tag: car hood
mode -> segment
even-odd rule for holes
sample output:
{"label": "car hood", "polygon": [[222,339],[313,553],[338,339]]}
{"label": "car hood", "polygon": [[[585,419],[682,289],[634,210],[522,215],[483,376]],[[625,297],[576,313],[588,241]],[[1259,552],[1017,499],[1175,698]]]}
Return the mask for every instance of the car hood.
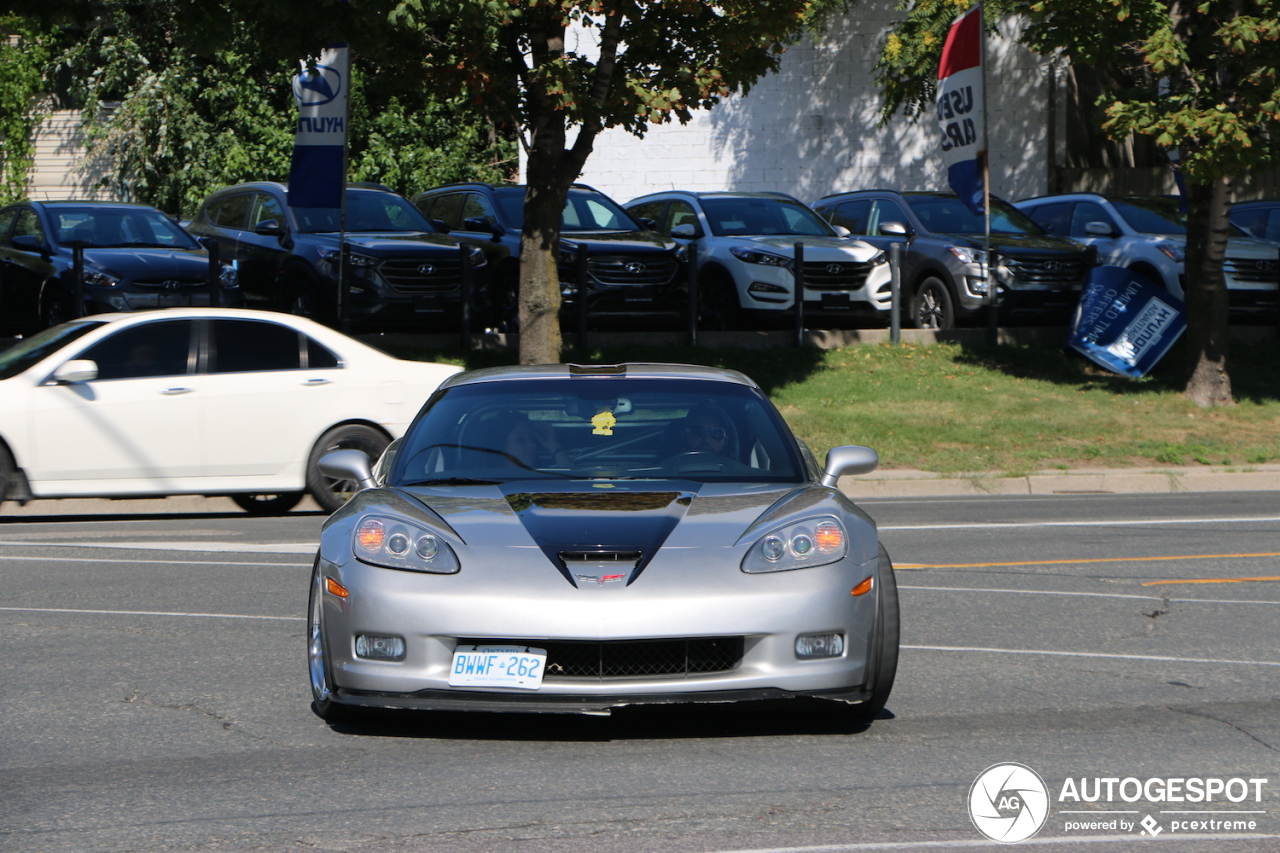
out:
{"label": "car hood", "polygon": [[1280,260],[1280,246],[1275,243],[1251,237],[1231,236],[1228,240],[1226,252],[1231,257],[1254,259]]}
{"label": "car hood", "polygon": [[732,241],[747,248],[757,247],[790,257],[794,256],[794,247],[797,242],[803,243],[806,258],[820,257],[824,259],[833,259],[835,255],[840,258],[861,261],[867,261],[878,252],[876,248],[863,241],[844,238],[835,238],[794,235],[771,235],[736,238]]}
{"label": "car hood", "polygon": [[209,264],[207,253],[202,249],[169,249],[133,247],[84,249],[84,259],[86,267],[114,274],[123,278],[151,278],[171,276],[189,277],[207,275]]}
{"label": "car hood", "polygon": [[[355,251],[361,251],[376,255],[403,255],[406,251],[418,247],[432,254],[437,254],[442,248],[457,251],[459,243],[456,239],[442,234],[426,232],[350,232],[346,234],[346,243]],[[307,236],[319,242],[336,248],[338,244],[338,235],[334,233],[308,234]]]}
{"label": "car hood", "polygon": [[[1001,233],[992,233],[991,243],[1000,250],[1011,253],[1052,251],[1081,252],[1088,251],[1084,245],[1069,239],[1044,235],[1028,235]],[[983,235],[961,234],[941,234],[940,236],[952,241],[957,245],[966,246],[977,249],[985,249],[985,241]]]}
{"label": "car hood", "polygon": [[606,253],[610,251],[643,252],[669,251],[675,248],[675,241],[665,240],[658,233],[651,231],[599,232],[578,232],[561,232],[561,250],[572,251],[579,245],[584,245],[593,253]]}
{"label": "car hood", "polygon": [[[705,484],[686,480],[589,482],[556,480],[514,480],[503,484],[370,489],[360,493],[328,521],[321,548],[347,549],[325,557],[339,562],[350,553],[350,533],[359,517],[372,513],[392,512],[439,530],[466,549],[503,551],[504,561],[519,560],[520,565],[545,567],[545,580],[579,587],[612,583],[628,585],[640,576],[661,548],[678,550],[687,555],[697,548],[715,554],[714,564],[739,563],[752,545],[771,529],[826,513],[846,520],[852,558],[861,563],[876,557],[874,523],[836,490],[816,485],[750,484]],[[460,555],[466,572],[467,553]]]}

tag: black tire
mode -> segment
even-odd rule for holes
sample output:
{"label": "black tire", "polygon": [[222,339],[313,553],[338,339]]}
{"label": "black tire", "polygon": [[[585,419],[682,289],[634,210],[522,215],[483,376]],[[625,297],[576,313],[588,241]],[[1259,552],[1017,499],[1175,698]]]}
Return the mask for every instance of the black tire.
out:
{"label": "black tire", "polygon": [[699,283],[699,327],[705,330],[716,331],[727,331],[737,329],[741,324],[742,312],[735,285],[728,275],[721,273],[705,274]]}
{"label": "black tire", "polygon": [[872,651],[869,660],[871,670],[867,685],[871,695],[868,701],[850,708],[855,721],[861,723],[871,723],[885,706],[894,684],[899,654],[900,632],[899,602],[895,575],[889,555],[882,543],[879,547],[879,562],[877,603],[876,610],[877,622]]}
{"label": "black tire", "polygon": [[51,328],[71,319],[66,295],[59,289],[55,287],[49,287],[41,294],[39,308],[39,329]]}
{"label": "black tire", "polygon": [[332,669],[327,651],[327,641],[323,627],[323,580],[317,560],[313,573],[308,604],[308,660],[309,680],[313,697],[312,708],[317,715],[328,722],[339,723],[353,720],[359,714],[355,708],[338,703],[334,699],[335,686],[332,676]]}
{"label": "black tire", "polygon": [[283,296],[285,303],[285,312],[291,314],[327,324],[331,318],[331,311],[320,295],[318,283],[311,274],[296,270],[287,276],[283,289]]}
{"label": "black tire", "polygon": [[914,327],[921,329],[948,330],[956,328],[954,301],[947,284],[937,277],[930,277],[921,282],[913,295],[911,302],[911,317]]}
{"label": "black tire", "polygon": [[0,445],[0,507],[2,507],[4,502],[8,498],[11,481],[15,478],[17,468],[14,461],[6,448]]}
{"label": "black tire", "polygon": [[255,516],[273,516],[285,514],[297,506],[306,493],[301,491],[272,494],[235,494],[231,495],[232,500],[242,509],[249,514]]}
{"label": "black tire", "polygon": [[331,450],[352,449],[364,451],[373,465],[391,440],[387,435],[376,428],[359,424],[348,424],[333,428],[324,434],[312,449],[307,464],[306,475],[307,491],[326,512],[332,513],[345,504],[359,489],[358,483],[348,480],[335,480],[324,475],[319,468],[319,459]]}

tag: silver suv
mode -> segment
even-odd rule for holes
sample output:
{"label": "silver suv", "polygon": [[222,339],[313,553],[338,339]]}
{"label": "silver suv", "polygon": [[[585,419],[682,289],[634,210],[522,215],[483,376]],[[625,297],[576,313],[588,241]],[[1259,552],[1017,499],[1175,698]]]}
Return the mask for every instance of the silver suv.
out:
{"label": "silver suv", "polygon": [[[1031,198],[1014,204],[1049,233],[1072,238],[1095,247],[1103,263],[1130,269],[1180,298],[1184,298],[1185,270],[1186,218],[1172,199],[1138,197],[1110,198],[1088,192]],[[1233,228],[1227,242],[1224,272],[1233,316],[1271,315],[1277,307],[1277,288],[1280,283],[1280,245],[1247,236],[1243,229]]]}
{"label": "silver suv", "polygon": [[890,303],[890,274],[883,251],[834,229],[796,198],[782,193],[756,193],[671,191],[642,196],[624,206],[633,217],[696,251],[701,323],[714,329],[732,328],[752,322],[776,325],[792,315],[795,295],[794,259],[796,243],[803,243],[804,309],[806,316],[819,316],[834,320],[863,318],[882,325],[887,319]]}
{"label": "silver suv", "polygon": [[[869,190],[826,196],[814,204],[814,209],[836,226],[842,226],[855,236],[886,250],[892,242],[902,242],[902,305],[917,328],[947,329],[979,320],[987,308],[985,232],[985,217],[974,214],[952,193]],[[1095,252],[1076,242],[1049,235],[1008,203],[992,198],[991,237],[999,256],[995,271],[999,312],[1003,322],[1024,318],[1068,321],[1095,261]]]}

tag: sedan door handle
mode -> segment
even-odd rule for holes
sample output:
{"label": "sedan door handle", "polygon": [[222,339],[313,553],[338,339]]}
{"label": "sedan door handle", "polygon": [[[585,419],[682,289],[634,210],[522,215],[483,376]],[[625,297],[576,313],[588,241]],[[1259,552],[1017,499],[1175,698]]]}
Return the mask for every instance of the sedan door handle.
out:
{"label": "sedan door handle", "polygon": [[316,378],[310,378],[303,380],[302,385],[305,386],[317,386],[329,384],[333,381],[327,378],[318,377]]}
{"label": "sedan door handle", "polygon": [[161,395],[171,396],[175,396],[190,393],[196,389],[185,387],[172,387],[163,390]]}

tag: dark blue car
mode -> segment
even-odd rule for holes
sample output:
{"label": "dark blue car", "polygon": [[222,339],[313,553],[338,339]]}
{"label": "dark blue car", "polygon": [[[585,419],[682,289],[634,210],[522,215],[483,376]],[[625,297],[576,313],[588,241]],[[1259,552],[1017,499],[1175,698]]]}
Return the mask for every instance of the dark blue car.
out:
{"label": "dark blue car", "polygon": [[[28,333],[63,322],[72,316],[147,309],[211,305],[210,293],[217,293],[216,305],[238,308],[242,303],[236,268],[230,263],[220,264],[212,290],[209,258],[202,246],[162,211],[145,205],[91,201],[28,201],[0,209],[0,327],[11,333]],[[74,276],[74,249],[77,243],[83,247],[82,305],[75,304],[78,289]]]}

